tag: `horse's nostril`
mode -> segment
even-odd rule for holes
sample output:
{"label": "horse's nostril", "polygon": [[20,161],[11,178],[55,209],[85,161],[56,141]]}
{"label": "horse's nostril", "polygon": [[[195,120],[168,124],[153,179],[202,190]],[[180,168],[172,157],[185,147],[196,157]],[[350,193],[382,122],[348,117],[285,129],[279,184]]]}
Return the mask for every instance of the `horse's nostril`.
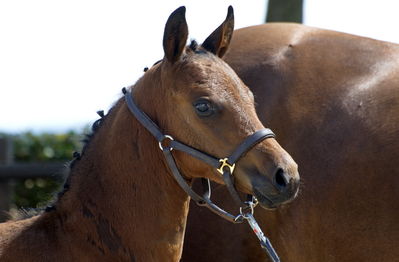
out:
{"label": "horse's nostril", "polygon": [[289,178],[287,174],[285,174],[284,170],[280,168],[279,167],[275,175],[275,180],[274,180],[277,187],[281,190],[285,189],[289,182]]}

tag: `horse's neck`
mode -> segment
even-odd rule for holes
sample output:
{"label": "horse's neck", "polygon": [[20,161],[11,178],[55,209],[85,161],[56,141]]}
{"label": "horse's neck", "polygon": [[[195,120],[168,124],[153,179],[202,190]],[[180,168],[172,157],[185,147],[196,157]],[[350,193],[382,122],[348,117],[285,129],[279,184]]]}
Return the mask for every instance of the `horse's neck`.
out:
{"label": "horse's neck", "polygon": [[123,102],[119,102],[91,140],[81,159],[74,166],[71,172],[70,188],[59,201],[54,212],[65,218],[63,231],[74,234],[72,238],[81,240],[92,249],[102,255],[131,257],[135,256],[137,261],[146,261],[159,260],[161,256],[171,261],[179,259],[184,235],[189,199],[166,170],[161,151],[158,149],[153,137],[135,120]]}

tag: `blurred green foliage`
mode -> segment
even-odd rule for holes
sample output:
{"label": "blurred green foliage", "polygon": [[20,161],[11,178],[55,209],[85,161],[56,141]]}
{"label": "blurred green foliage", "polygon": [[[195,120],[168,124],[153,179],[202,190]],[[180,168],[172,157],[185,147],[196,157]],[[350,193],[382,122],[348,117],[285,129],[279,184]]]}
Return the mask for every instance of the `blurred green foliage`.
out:
{"label": "blurred green foliage", "polygon": [[30,209],[28,208],[42,208],[48,205],[56,194],[60,189],[62,185],[62,182],[55,179],[45,178],[36,178],[34,179],[30,179],[18,180],[14,186],[13,203],[18,208]]}
{"label": "blurred green foliage", "polygon": [[64,134],[51,134],[47,133],[39,134],[34,134],[31,132],[27,132],[13,136],[15,161],[34,162],[39,162],[44,161],[48,162],[53,161],[57,161],[70,160],[74,151],[80,150],[81,145],[80,140],[82,139],[82,135],[74,131],[70,131]]}
{"label": "blurred green foliage", "polygon": [[269,23],[270,22],[290,22],[303,23],[303,0],[269,0],[268,3],[267,13],[265,22]]}
{"label": "blurred green foliage", "polygon": [[[81,141],[83,137],[82,133],[71,131],[61,134],[51,134],[47,133],[37,134],[30,132],[26,132],[15,135],[10,135],[13,141],[14,151],[14,162],[56,162],[65,161],[65,163],[72,160],[73,151],[80,151],[82,146]],[[13,202],[17,208],[41,208],[46,206],[61,188],[63,182],[56,179],[46,178],[37,178],[31,179],[16,180],[14,186]]]}

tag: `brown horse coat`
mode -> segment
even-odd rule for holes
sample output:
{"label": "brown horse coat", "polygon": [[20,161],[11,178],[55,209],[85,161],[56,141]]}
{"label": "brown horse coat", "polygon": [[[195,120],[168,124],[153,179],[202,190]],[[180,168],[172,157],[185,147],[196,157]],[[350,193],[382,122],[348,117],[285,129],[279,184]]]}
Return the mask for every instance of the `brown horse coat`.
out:
{"label": "brown horse coat", "polygon": [[[53,208],[34,218],[18,221],[11,221],[0,224],[0,262],[87,261],[134,261],[138,262],[161,261],[179,261],[182,249],[189,202],[189,198],[173,177],[155,138],[142,126],[128,109],[124,99],[120,99],[107,115],[93,126],[96,131],[78,158],[73,163],[65,189]],[[207,39],[201,47],[193,43],[186,48],[188,29],[185,18],[185,8],[181,7],[172,13],[166,24],[163,41],[165,56],[163,60],[149,69],[131,89],[136,103],[159,127],[161,131],[188,145],[220,159],[229,155],[247,137],[264,127],[258,118],[255,109],[253,95],[230,67],[221,59],[228,47],[233,29],[234,20],[233,11],[230,6],[226,19]],[[271,207],[292,200],[298,192],[299,178],[296,163],[274,138],[268,138],[255,145],[238,162],[233,174],[236,188],[249,194],[259,194],[265,198],[259,204]],[[219,182],[224,181],[215,168],[176,149],[172,153],[176,160],[176,164],[189,184],[192,178],[201,176]]]}
{"label": "brown horse coat", "polygon": [[[235,30],[230,48],[224,58],[251,89],[255,96],[259,118],[274,130],[282,144],[295,158],[299,166],[303,185],[298,198],[292,204],[272,212],[257,208],[256,216],[284,262],[357,261],[399,261],[399,51],[398,45],[357,36],[294,24],[268,24]],[[193,207],[190,211],[182,261],[206,261],[211,256],[216,261],[265,261],[266,257],[260,248],[256,239],[245,226],[230,225],[206,212]],[[228,205],[230,201],[228,196],[222,195],[219,199]]]}

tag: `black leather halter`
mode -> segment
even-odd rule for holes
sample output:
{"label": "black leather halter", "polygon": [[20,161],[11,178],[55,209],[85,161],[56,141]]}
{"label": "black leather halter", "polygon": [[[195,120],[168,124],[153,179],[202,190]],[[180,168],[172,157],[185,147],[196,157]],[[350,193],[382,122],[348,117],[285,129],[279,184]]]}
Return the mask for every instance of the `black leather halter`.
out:
{"label": "black leather halter", "polygon": [[[142,111],[139,108],[134,102],[131,91],[124,88],[122,90],[125,96],[125,100],[129,109],[136,118],[157,140],[172,173],[177,182],[180,186],[198,205],[205,206],[215,213],[229,221],[236,223],[241,223],[244,219],[242,210],[240,215],[235,216],[227,212],[216,205],[210,200],[210,196],[211,192],[209,179],[202,178],[202,183],[204,187],[204,192],[202,197],[193,191],[181,174],[176,164],[171,151],[176,150],[182,151],[192,156],[205,162],[216,169],[221,174],[226,185],[232,197],[239,206],[241,210],[247,208],[253,209],[253,201],[246,202],[242,201],[234,186],[233,177],[232,175],[234,170],[235,164],[242,156],[254,146],[265,139],[276,137],[270,129],[266,128],[258,131],[247,137],[228,158],[220,159],[216,158],[173,139],[170,135],[165,135],[161,132],[159,127]],[[168,140],[168,143],[164,143]],[[168,144],[167,146],[163,144]]]}

